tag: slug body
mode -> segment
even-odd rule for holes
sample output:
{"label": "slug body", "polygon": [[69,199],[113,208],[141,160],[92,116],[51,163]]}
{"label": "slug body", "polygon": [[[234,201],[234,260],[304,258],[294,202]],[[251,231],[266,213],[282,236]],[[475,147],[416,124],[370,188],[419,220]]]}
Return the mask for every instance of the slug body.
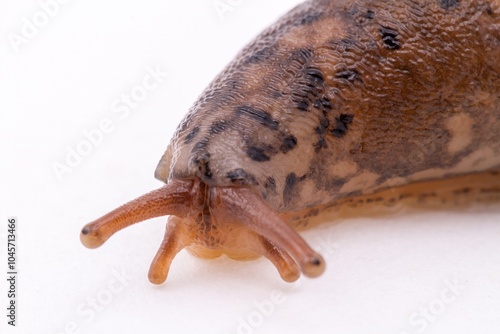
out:
{"label": "slug body", "polygon": [[224,254],[237,259],[249,259],[264,255],[273,262],[284,280],[294,282],[302,273],[313,278],[324,271],[324,260],[307,245],[292,227],[305,227],[304,214],[316,213],[352,196],[364,196],[394,187],[482,172],[497,179],[500,168],[500,0],[406,0],[402,1],[312,0],[297,6],[248,45],[207,88],[179,126],[155,172],[155,177],[167,184],[163,187],[135,200],[84,227],[81,235],[82,243],[91,248],[99,246],[118,230],[138,221],[161,215],[170,215],[165,238],[151,267],[149,277],[153,283],[161,283],[166,279],[171,262],[177,252],[184,248],[199,256],[211,258]]}

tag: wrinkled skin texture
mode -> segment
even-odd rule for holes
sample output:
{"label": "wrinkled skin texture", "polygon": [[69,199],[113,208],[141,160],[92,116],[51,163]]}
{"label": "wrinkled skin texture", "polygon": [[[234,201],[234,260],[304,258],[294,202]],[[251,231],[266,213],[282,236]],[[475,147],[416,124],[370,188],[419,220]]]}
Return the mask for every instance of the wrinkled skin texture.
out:
{"label": "wrinkled skin texture", "polygon": [[[207,88],[179,126],[154,175],[167,184],[163,189],[151,193],[87,225],[82,231],[82,242],[90,247],[97,247],[119,229],[146,218],[171,214],[164,241],[152,265],[149,278],[154,284],[165,281],[172,258],[184,247],[199,256],[211,258],[224,254],[237,259],[249,259],[264,255],[273,262],[285,281],[297,280],[301,272],[313,278],[324,270],[323,260],[290,227],[307,227],[308,219],[323,210],[357,197],[365,202],[400,200],[423,190],[403,188],[416,182],[427,182],[481,172],[485,177],[474,178],[474,182],[487,180],[499,187],[500,152],[500,0],[480,1],[429,0],[423,1],[376,1],[319,0],[305,2],[292,10],[250,43]],[[391,193],[373,197],[365,197],[393,187],[406,189],[396,197]],[[450,189],[448,182],[445,194],[484,194],[480,191]]]}
{"label": "wrinkled skin texture", "polygon": [[[499,2],[473,1],[432,1],[309,1],[297,7],[258,37],[237,56],[206,90],[182,123],[156,172],[157,178],[164,180],[196,176],[209,185],[226,186],[244,184],[258,191],[269,206],[278,211],[295,210],[326,204],[346,195],[359,194],[411,182],[497,168],[500,164],[500,13]],[[343,119],[351,122],[344,125]]]}

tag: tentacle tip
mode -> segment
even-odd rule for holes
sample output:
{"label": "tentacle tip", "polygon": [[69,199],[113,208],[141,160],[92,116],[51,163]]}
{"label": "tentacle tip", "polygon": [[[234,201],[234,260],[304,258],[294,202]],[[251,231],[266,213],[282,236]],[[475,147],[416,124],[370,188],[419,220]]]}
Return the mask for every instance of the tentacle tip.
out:
{"label": "tentacle tip", "polygon": [[325,270],[325,262],[323,258],[319,254],[315,254],[315,255],[305,260],[301,265],[301,269],[305,276],[312,278],[314,278],[320,276]]}
{"label": "tentacle tip", "polygon": [[151,283],[155,285],[159,285],[163,284],[166,280],[166,278],[163,278],[154,276],[150,276],[148,277],[150,282]]}
{"label": "tentacle tip", "polygon": [[96,231],[93,231],[92,227],[88,225],[87,225],[82,228],[80,235],[80,240],[82,244],[86,247],[91,249],[96,248],[102,245],[104,242],[100,236]]}
{"label": "tentacle tip", "polygon": [[148,274],[148,278],[151,283],[155,285],[160,285],[164,283],[166,281],[167,275],[159,273],[159,272],[150,271]]}
{"label": "tentacle tip", "polygon": [[286,282],[288,283],[292,283],[296,281],[300,278],[300,272],[291,272],[286,275],[281,275],[282,279]]}

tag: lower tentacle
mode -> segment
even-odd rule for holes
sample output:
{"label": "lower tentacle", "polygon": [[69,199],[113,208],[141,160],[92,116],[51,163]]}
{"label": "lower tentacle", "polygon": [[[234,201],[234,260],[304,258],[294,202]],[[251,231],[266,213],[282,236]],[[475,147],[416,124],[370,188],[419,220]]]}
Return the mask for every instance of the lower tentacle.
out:
{"label": "lower tentacle", "polygon": [[284,252],[274,245],[268,240],[262,236],[258,236],[261,240],[262,249],[261,254],[271,261],[274,265],[278,271],[283,280],[287,282],[293,282],[297,280],[300,276],[300,270],[295,262],[288,253]]}
{"label": "lower tentacle", "polygon": [[280,218],[278,214],[268,207],[259,196],[255,194],[252,190],[244,188],[219,188],[216,194],[217,199],[215,199],[218,205],[211,211],[218,216],[226,216],[226,219],[242,224],[258,234],[265,237],[273,244],[284,252],[288,253],[295,261],[304,275],[311,277],[316,277],[322,274],[325,268],[325,263],[322,257],[312,249],[308,245],[293,228]]}
{"label": "lower tentacle", "polygon": [[182,222],[178,217],[171,216],[168,221],[164,238],[158,250],[156,255],[151,264],[148,276],[151,283],[156,284],[162,284],[167,278],[171,263],[178,252],[187,246],[183,231],[182,232],[183,226]]}

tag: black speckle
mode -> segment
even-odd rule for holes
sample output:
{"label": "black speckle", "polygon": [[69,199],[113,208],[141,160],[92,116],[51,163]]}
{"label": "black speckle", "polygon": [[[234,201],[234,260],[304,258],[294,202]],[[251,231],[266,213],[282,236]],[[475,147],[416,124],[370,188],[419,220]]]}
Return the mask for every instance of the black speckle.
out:
{"label": "black speckle", "polygon": [[254,63],[259,63],[267,60],[271,57],[272,57],[274,53],[274,49],[271,47],[266,47],[253,52],[246,60],[246,62],[251,64]]}
{"label": "black speckle", "polygon": [[341,79],[347,80],[352,82],[357,80],[358,81],[363,82],[361,77],[359,73],[356,69],[347,69],[349,70],[345,70],[337,72],[335,76],[336,78]]}
{"label": "black speckle", "polygon": [[277,192],[275,179],[272,177],[268,177],[264,185],[264,186],[268,192],[273,193],[271,194],[276,194]]}
{"label": "black speckle", "polygon": [[197,126],[185,137],[184,142],[186,144],[190,143],[196,136],[198,133],[200,129],[199,126]]}
{"label": "black speckle", "polygon": [[352,191],[347,193],[343,196],[347,197],[345,198],[350,197],[356,197],[361,195],[364,193],[360,190],[355,190],[357,191]]}
{"label": "black speckle", "polygon": [[[291,88],[291,98],[298,110],[302,112],[310,111],[308,110],[312,103],[314,105],[320,96],[324,94],[325,88],[324,76],[321,70],[315,67],[307,66],[305,64],[299,67],[306,66],[302,71],[302,76],[296,79]],[[297,70],[301,70],[298,67]]]}
{"label": "black speckle", "polygon": [[290,59],[295,60],[303,64],[305,64],[313,54],[312,50],[309,48],[302,48],[304,49],[299,49],[292,51],[292,55]]}
{"label": "black speckle", "polygon": [[319,212],[319,209],[311,209],[307,215],[309,217],[313,217],[318,216]]}
{"label": "black speckle", "polygon": [[294,173],[293,172],[289,174],[288,174],[286,178],[285,185],[283,192],[283,201],[285,205],[287,205],[291,203],[294,198],[297,194],[296,188],[298,183],[306,178],[306,175],[299,177]]}
{"label": "black speckle", "polygon": [[243,82],[240,80],[234,79],[232,80],[228,80],[226,84],[230,89],[231,91],[235,91],[239,90],[243,88]]}
{"label": "black speckle", "polygon": [[318,82],[321,83],[325,80],[324,79],[322,72],[318,69],[313,67],[310,67],[306,69],[306,75],[310,76],[313,80]]}
{"label": "black speckle", "polygon": [[216,122],[212,123],[210,130],[210,134],[219,134],[224,131],[227,127],[227,121],[223,120],[218,120],[220,121],[214,121]]}
{"label": "black speckle", "polygon": [[439,0],[439,5],[444,9],[449,9],[457,6],[459,1],[457,0]]}
{"label": "black speckle", "polygon": [[401,45],[400,41],[398,39],[398,33],[397,31],[393,29],[388,27],[382,26],[380,29],[380,34],[382,38],[382,40],[388,49],[395,50],[400,49]]}
{"label": "black speckle", "polygon": [[299,25],[308,25],[315,22],[321,18],[322,14],[321,12],[312,12],[314,13],[309,13],[301,18],[298,22]]}
{"label": "black speckle", "polygon": [[194,157],[192,161],[193,161],[193,164],[197,166],[198,171],[205,177],[209,179],[211,179],[213,175],[209,166],[210,155],[211,154],[206,152],[201,154]]}
{"label": "black speckle", "polygon": [[333,135],[338,138],[340,138],[344,137],[346,132],[347,132],[347,125],[346,127],[344,123],[338,121],[338,119],[335,119],[335,127],[332,131],[332,135]]}
{"label": "black speckle", "polygon": [[368,25],[370,20],[371,21],[375,18],[375,14],[373,10],[369,9],[361,8],[359,6],[355,6],[348,10],[344,13],[343,17],[351,22],[354,20],[358,25],[358,26],[362,27]]}
{"label": "black speckle", "polygon": [[326,109],[330,110],[332,109],[332,105],[329,99],[327,99],[329,98],[325,96],[321,99],[320,103],[321,101],[321,106]]}
{"label": "black speckle", "polygon": [[334,127],[331,132],[334,136],[338,138],[342,138],[346,133],[348,129],[348,125],[352,122],[354,116],[349,114],[341,114],[339,117],[335,118]]}
{"label": "black speckle", "polygon": [[266,154],[266,150],[262,148],[253,146],[252,146],[247,149],[246,153],[251,159],[255,161],[262,162],[269,161],[270,159],[269,155]]}
{"label": "black speckle", "polygon": [[370,20],[374,18],[375,17],[375,13],[371,10],[367,10],[365,14],[364,13],[364,17],[367,19],[371,19]]}
{"label": "black speckle", "polygon": [[196,143],[193,148],[192,152],[194,152],[206,149],[206,148],[208,144],[208,138],[203,138],[203,139]]}
{"label": "black speckle", "polygon": [[298,178],[296,174],[295,173],[291,173],[287,175],[285,185],[285,190],[288,188],[293,188],[298,180]]}
{"label": "black speckle", "polygon": [[280,148],[280,149],[282,153],[286,153],[296,147],[297,143],[297,139],[295,136],[291,135],[288,135],[284,137],[283,142]]}
{"label": "black speckle", "polygon": [[227,173],[227,178],[229,178],[233,183],[242,184],[254,185],[258,185],[256,178],[252,175],[248,173],[243,169],[242,168],[238,168],[234,170]]}
{"label": "black speckle", "polygon": [[195,144],[194,145],[192,152],[200,151],[206,149],[208,145],[208,138],[204,138]]}
{"label": "black speckle", "polygon": [[309,106],[309,102],[306,100],[302,100],[297,103],[297,109],[299,109],[301,111],[305,112],[307,111]]}
{"label": "black speckle", "polygon": [[348,179],[344,178],[336,178],[331,184],[333,189],[340,189],[346,182],[347,184]]}
{"label": "black speckle", "polygon": [[319,152],[322,148],[324,148],[328,147],[327,143],[324,137],[325,133],[326,133],[330,123],[329,121],[324,114],[321,115],[320,124],[315,128],[315,132],[318,134],[319,138],[318,142],[314,144],[315,148],[315,152]]}
{"label": "black speckle", "polygon": [[348,114],[341,114],[339,118],[341,122],[347,125],[351,123],[354,117],[354,115]]}
{"label": "black speckle", "polygon": [[279,122],[272,118],[268,112],[253,107],[247,106],[240,106],[236,108],[235,112],[237,116],[245,115],[255,120],[261,124],[273,130],[278,130]]}
{"label": "black speckle", "polygon": [[318,142],[314,144],[315,148],[315,152],[319,152],[322,148],[327,148],[328,146],[326,141],[324,137],[322,135],[318,141]]}

